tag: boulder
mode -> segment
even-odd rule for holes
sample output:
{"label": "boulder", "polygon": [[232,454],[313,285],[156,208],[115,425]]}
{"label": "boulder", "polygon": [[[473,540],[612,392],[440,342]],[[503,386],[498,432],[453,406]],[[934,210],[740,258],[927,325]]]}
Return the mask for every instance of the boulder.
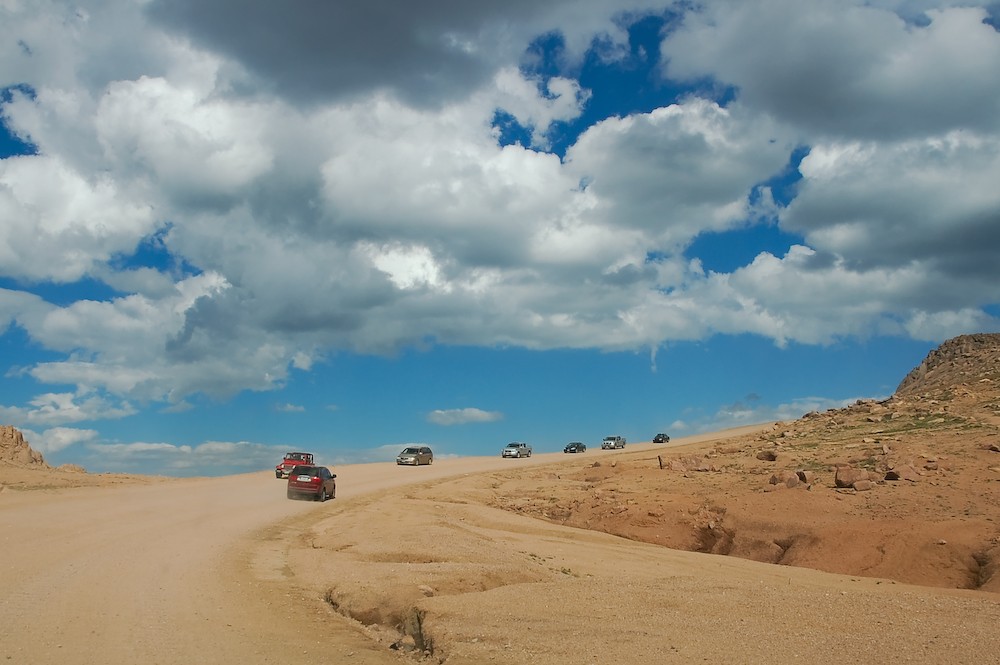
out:
{"label": "boulder", "polygon": [[885,474],[884,479],[888,481],[895,481],[904,480],[912,482],[917,482],[922,474],[917,468],[910,464],[895,464]]}
{"label": "boulder", "polygon": [[815,482],[816,478],[815,472],[807,470],[799,470],[795,472],[797,476],[800,481],[807,484],[811,484]]}
{"label": "boulder", "polygon": [[869,480],[869,471],[848,466],[841,466],[837,468],[835,475],[835,485],[839,488],[852,488],[856,482],[864,480]]}
{"label": "boulder", "polygon": [[782,470],[772,475],[769,481],[769,485],[779,485],[791,489],[801,486],[801,482],[796,472],[786,470]]}

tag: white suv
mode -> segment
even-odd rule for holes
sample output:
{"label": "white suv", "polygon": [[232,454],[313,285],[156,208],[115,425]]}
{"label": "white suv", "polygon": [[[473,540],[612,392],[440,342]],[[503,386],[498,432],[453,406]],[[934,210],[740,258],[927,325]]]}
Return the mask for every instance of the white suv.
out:
{"label": "white suv", "polygon": [[522,442],[512,442],[503,449],[501,454],[503,458],[513,458],[530,457],[532,453],[531,447],[527,444]]}
{"label": "white suv", "polygon": [[624,448],[626,441],[624,437],[615,435],[616,436],[608,436],[603,439],[602,445],[602,449],[615,449]]}

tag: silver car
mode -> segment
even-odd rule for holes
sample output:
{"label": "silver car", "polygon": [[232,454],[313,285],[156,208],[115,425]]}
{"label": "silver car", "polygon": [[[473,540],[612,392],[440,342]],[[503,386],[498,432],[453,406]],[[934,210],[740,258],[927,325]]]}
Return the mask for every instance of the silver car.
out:
{"label": "silver car", "polygon": [[411,446],[405,448],[396,458],[397,465],[420,465],[425,464],[429,465],[433,463],[433,452],[428,446]]}

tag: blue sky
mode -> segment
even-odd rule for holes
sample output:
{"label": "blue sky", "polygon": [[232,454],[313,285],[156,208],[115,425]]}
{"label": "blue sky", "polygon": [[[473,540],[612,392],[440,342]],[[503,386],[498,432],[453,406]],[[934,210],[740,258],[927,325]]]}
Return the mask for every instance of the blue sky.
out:
{"label": "blue sky", "polygon": [[929,350],[956,334],[1000,330],[1000,6],[990,2],[807,0],[666,2],[594,0],[346,3],[227,0],[89,0],[4,4],[0,9],[0,421],[17,427],[53,464],[76,463],[92,470],[211,476],[269,468],[285,449],[310,449],[328,464],[389,460],[407,443],[429,443],[439,455],[493,455],[509,440],[526,440],[541,452],[618,433],[634,441],[796,417],[863,398],[885,398]]}

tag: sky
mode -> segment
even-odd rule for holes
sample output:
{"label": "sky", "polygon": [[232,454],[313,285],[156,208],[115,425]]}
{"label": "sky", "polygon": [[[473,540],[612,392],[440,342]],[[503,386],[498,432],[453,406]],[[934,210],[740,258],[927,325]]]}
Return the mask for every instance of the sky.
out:
{"label": "sky", "polygon": [[527,441],[540,453],[618,433],[636,442],[787,419],[867,399],[885,399],[930,350],[957,334],[1000,331],[1000,3],[918,0],[633,0],[373,0],[332,3],[322,0],[0,0],[0,424],[15,425],[50,464],[79,464],[91,471],[210,476],[272,468],[285,450],[309,450],[327,465],[391,460],[406,444],[430,444],[438,457],[498,454],[507,441]]}

